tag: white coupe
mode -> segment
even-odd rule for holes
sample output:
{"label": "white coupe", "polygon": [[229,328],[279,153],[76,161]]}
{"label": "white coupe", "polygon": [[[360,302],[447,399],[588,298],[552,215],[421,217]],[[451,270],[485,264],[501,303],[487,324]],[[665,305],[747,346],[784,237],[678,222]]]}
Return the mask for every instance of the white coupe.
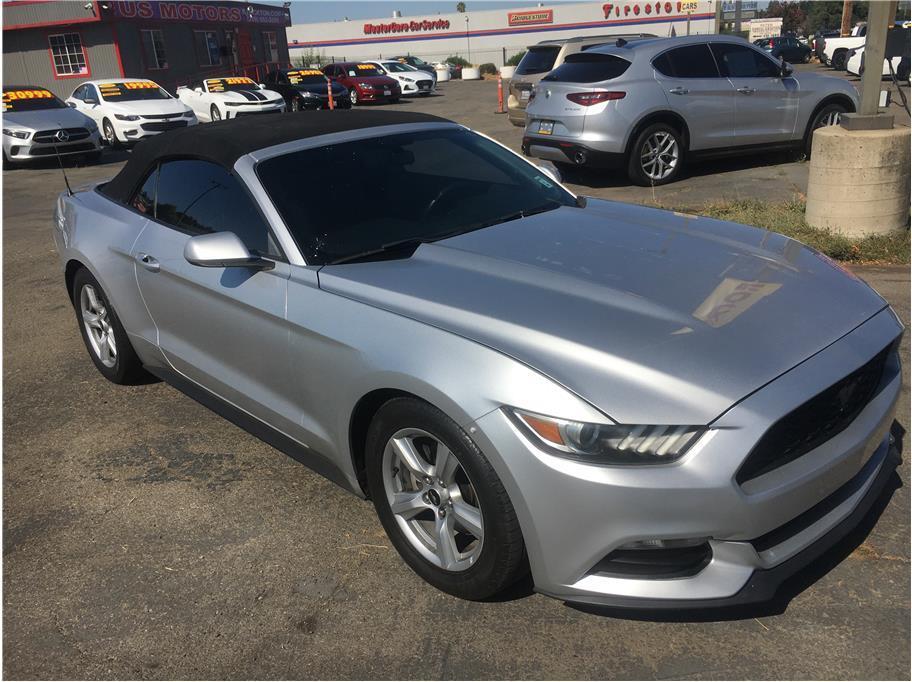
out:
{"label": "white coupe", "polygon": [[419,70],[409,64],[393,60],[383,60],[381,61],[369,61],[365,62],[376,66],[388,76],[400,82],[402,96],[412,96],[416,95],[429,96],[435,89],[433,75],[424,71]]}
{"label": "white coupe", "polygon": [[193,110],[197,117],[202,121],[215,121],[253,114],[276,113],[285,111],[285,101],[281,94],[267,89],[246,77],[220,77],[204,79],[189,86],[182,86],[177,89],[177,97]]}
{"label": "white coupe", "polygon": [[169,130],[193,125],[198,122],[192,110],[153,81],[145,79],[106,79],[89,81],[80,84],[66,101],[68,105],[92,119],[101,130],[104,139],[109,145],[131,142]]}

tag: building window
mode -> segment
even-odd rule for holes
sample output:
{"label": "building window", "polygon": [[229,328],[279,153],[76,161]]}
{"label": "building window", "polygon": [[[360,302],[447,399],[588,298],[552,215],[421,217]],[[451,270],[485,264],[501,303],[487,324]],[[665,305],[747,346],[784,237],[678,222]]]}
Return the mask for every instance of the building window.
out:
{"label": "building window", "polygon": [[263,37],[266,53],[265,57],[267,62],[279,62],[279,56],[276,31],[263,31]]}
{"label": "building window", "polygon": [[164,48],[163,36],[161,30],[155,29],[142,29],[140,32],[143,51],[145,62],[147,69],[151,70],[168,69],[168,64]]}
{"label": "building window", "polygon": [[199,62],[201,66],[215,66],[221,64],[221,52],[216,31],[194,31]]}
{"label": "building window", "polygon": [[56,34],[48,36],[51,55],[56,77],[66,77],[88,75],[89,71],[86,55],[81,42],[81,37],[79,33],[68,33],[64,34]]}

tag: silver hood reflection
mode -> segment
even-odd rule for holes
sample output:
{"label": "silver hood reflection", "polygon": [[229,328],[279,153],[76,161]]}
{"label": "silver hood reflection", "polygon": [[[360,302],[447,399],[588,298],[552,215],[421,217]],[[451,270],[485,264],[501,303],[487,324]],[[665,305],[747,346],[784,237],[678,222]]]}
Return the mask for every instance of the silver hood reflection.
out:
{"label": "silver hood reflection", "polygon": [[707,424],[739,400],[851,331],[887,305],[883,299],[863,282],[813,250],[779,234],[741,225],[613,202],[590,200],[587,208],[565,207],[420,247],[410,259],[330,266],[320,270],[320,287],[453,332],[512,356],[556,380],[622,423]]}
{"label": "silver hood reflection", "polygon": [[33,131],[46,130],[54,130],[62,128],[74,128],[79,127],[90,128],[95,126],[88,117],[70,107],[46,109],[16,112],[4,112],[3,117],[4,125],[24,129],[29,129]]}

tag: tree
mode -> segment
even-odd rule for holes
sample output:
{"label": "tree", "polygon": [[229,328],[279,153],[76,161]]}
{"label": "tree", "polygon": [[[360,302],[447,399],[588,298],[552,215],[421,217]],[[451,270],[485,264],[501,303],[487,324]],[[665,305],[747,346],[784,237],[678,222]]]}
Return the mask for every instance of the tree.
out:
{"label": "tree", "polygon": [[783,20],[782,29],[783,33],[788,33],[792,32],[802,34],[807,33],[807,13],[804,5],[811,4],[806,2],[786,2],[778,0],[772,0],[763,15],[770,18],[777,18],[781,17]]}
{"label": "tree", "polygon": [[460,13],[464,13],[466,11],[466,7],[465,2],[457,2],[456,7],[456,11]]}
{"label": "tree", "polygon": [[[838,30],[841,26],[843,4],[842,0],[825,0],[827,1],[804,2],[800,4],[806,5],[807,19],[807,28],[809,32],[825,29]],[[852,25],[867,19],[869,2],[853,2],[853,10]]]}

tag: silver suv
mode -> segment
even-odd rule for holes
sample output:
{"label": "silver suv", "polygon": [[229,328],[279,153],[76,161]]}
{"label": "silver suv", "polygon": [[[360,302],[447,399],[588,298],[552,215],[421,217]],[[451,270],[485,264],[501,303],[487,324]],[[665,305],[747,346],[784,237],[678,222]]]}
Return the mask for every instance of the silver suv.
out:
{"label": "silver suv", "polygon": [[810,73],[793,74],[791,66],[778,62],[742,39],[723,36],[692,36],[616,43],[573,55],[535,86],[529,102],[522,148],[525,154],[559,163],[625,168],[631,180],[640,185],[660,185],[676,180],[685,161],[701,156],[769,150],[775,147],[803,148],[809,155],[812,130],[838,122],[840,114],[857,110],[858,95],[854,87],[843,79]]}
{"label": "silver suv", "polygon": [[630,40],[641,37],[656,37],[652,34],[607,35],[586,36],[543,41],[529,48],[517,66],[514,76],[510,80],[507,105],[508,109],[508,117],[511,123],[517,126],[525,126],[525,110],[532,90],[542,77],[562,64],[568,56],[610,43],[614,43],[620,38]]}

